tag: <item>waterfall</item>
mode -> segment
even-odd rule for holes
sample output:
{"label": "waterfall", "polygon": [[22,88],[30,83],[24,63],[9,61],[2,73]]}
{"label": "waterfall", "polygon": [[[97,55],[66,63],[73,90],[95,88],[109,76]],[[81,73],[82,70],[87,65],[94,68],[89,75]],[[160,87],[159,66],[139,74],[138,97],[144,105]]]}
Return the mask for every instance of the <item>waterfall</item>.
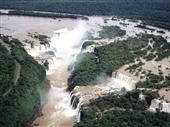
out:
{"label": "waterfall", "polygon": [[162,105],[162,110],[163,112],[167,112],[170,113],[170,103],[163,102]]}
{"label": "waterfall", "polygon": [[[80,122],[80,111],[82,100],[79,93],[73,92],[75,91],[70,92],[66,91],[67,85],[67,80],[69,76],[69,72],[68,69],[71,64],[76,60],[76,56],[80,53],[83,41],[84,40],[82,40],[86,33],[86,25],[84,21],[78,21],[78,24],[76,28],[72,30],[69,30],[66,28],[55,31],[54,30],[54,35],[51,39],[49,47],[45,49],[41,47],[41,50],[35,52],[31,52],[31,55],[36,56],[38,56],[47,58],[49,65],[49,70],[47,70],[47,76],[50,82],[51,87],[48,94],[48,101],[46,105],[44,106],[43,111],[43,116],[36,121],[34,121],[43,126],[50,127],[65,127],[68,122],[67,126],[71,126],[73,122]],[[47,54],[53,52],[54,55]],[[71,69],[71,72],[73,68],[74,70],[74,65]]]}
{"label": "waterfall", "polygon": [[151,103],[150,108],[151,110],[156,111],[156,109],[160,110],[161,112],[165,112],[170,113],[170,103],[167,103],[167,102],[156,99],[153,99]]}
{"label": "waterfall", "polygon": [[134,81],[131,77],[121,74],[116,73],[118,72],[113,72],[112,74],[112,78],[111,78],[109,83],[106,84],[106,89],[108,87],[110,89],[117,89],[122,90],[120,89],[124,88],[128,91],[135,89],[135,85]]}
{"label": "waterfall", "polygon": [[135,89],[136,85],[135,87],[135,81],[130,77],[122,74],[116,73],[118,72],[114,72],[113,71],[112,76],[108,81],[107,83],[103,83],[99,85],[95,86],[100,89],[106,93],[111,93],[117,91],[121,91],[122,89],[123,88],[124,88],[128,91],[130,91],[134,89]]}

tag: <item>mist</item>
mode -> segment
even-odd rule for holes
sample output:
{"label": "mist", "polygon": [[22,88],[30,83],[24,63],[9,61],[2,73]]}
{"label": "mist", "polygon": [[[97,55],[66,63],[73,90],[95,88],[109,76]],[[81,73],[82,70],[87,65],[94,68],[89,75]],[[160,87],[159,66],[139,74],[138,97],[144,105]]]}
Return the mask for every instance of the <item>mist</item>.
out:
{"label": "mist", "polygon": [[[39,55],[47,56],[50,54],[44,54],[48,51],[52,51],[54,55],[49,59],[47,59],[49,64],[49,70],[47,70],[47,77],[50,82],[50,87],[49,91],[47,95],[47,102],[44,107],[43,110],[44,118],[43,116],[41,120],[40,118],[40,123],[44,126],[68,127],[73,126],[74,122],[79,121],[80,112],[79,112],[81,104],[81,99],[79,98],[74,98],[76,97],[74,96],[79,97],[77,93],[74,93],[66,92],[67,84],[67,80],[69,76],[68,68],[70,64],[71,64],[76,60],[76,56],[81,52],[82,42],[83,44],[83,39],[86,35],[87,27],[86,28],[86,23],[87,22],[79,20],[81,21],[77,21],[77,25],[73,30],[69,30],[68,28],[59,29],[54,31],[54,35],[51,39],[49,45],[50,43],[50,47],[48,49],[44,49],[34,54]],[[79,99],[78,103],[74,104],[74,99]],[[36,121],[39,122],[39,119]],[[44,100],[41,101],[44,102]]]}
{"label": "mist", "polygon": [[[126,90],[126,91],[130,91],[136,88],[135,84],[136,80],[135,82],[131,77],[121,74],[117,74],[115,77],[115,75],[110,78],[109,78],[104,82],[96,85],[96,87],[97,87],[103,90],[104,91],[113,92],[116,91],[114,90],[119,91],[123,88],[127,89]],[[99,77],[104,79],[104,77],[100,77],[102,76]]]}
{"label": "mist", "polygon": [[83,43],[82,39],[85,37],[87,29],[86,24],[86,23],[87,22],[79,20],[78,23],[77,27],[72,30],[67,30],[69,29],[65,28],[58,30],[54,31],[55,34],[54,37],[51,38],[50,46],[51,50],[55,52],[55,59],[53,59],[55,67],[50,68],[53,69],[57,69],[55,68],[63,65],[72,63],[81,50],[82,43]]}

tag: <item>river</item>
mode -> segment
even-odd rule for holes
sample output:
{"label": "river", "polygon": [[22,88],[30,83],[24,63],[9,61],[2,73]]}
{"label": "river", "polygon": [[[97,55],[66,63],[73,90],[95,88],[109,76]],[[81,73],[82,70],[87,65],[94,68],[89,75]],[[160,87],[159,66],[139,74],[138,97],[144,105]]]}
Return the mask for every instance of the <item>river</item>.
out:
{"label": "river", "polygon": [[[50,82],[51,87],[47,96],[48,100],[46,104],[44,106],[42,112],[43,115],[35,120],[33,124],[39,127],[72,127],[75,121],[76,122],[77,120],[77,116],[79,115],[79,111],[80,105],[78,105],[76,109],[73,108],[71,104],[71,93],[67,92],[66,93],[67,84],[67,80],[69,76],[70,72],[68,72],[68,68],[70,64],[72,64],[75,60],[77,55],[81,50],[82,43],[83,41],[83,37],[85,37],[86,33],[86,23],[83,21],[78,21],[77,25],[73,30],[69,30],[66,28],[64,28],[53,32],[55,33],[50,42],[50,48],[46,49],[36,52],[37,56],[47,51],[52,51],[56,54],[49,60],[49,69],[47,72],[47,77]],[[34,54],[35,56],[35,51]]]}
{"label": "river", "polygon": [[[77,117],[79,114],[79,107],[81,103],[79,105],[76,109],[73,108],[71,102],[72,93],[66,92],[67,85],[67,81],[70,74],[68,67],[76,60],[76,56],[80,53],[82,44],[86,33],[91,33],[94,37],[98,37],[98,33],[102,28],[102,26],[113,25],[120,26],[121,29],[126,30],[126,34],[123,38],[119,38],[107,39],[96,40],[96,42],[102,45],[108,44],[116,40],[126,39],[129,37],[133,37],[137,34],[146,32],[151,33],[151,31],[137,28],[138,27],[134,27],[142,22],[130,22],[127,20],[112,20],[111,21],[112,17],[89,17],[88,21],[77,20],[67,19],[58,19],[42,18],[19,16],[0,16],[1,20],[0,29],[1,34],[9,35],[17,38],[22,41],[26,39],[33,39],[28,37],[28,33],[33,33],[37,32],[46,35],[50,37],[50,48],[44,48],[46,47],[40,49],[39,44],[35,42],[35,48],[30,48],[29,46],[25,46],[25,48],[29,54],[35,58],[41,56],[39,57],[45,58],[44,55],[47,56],[49,55],[51,57],[48,59],[49,65],[49,69],[47,72],[47,77],[50,83],[50,89],[46,99],[41,91],[42,99],[41,98],[42,105],[45,103],[42,110],[42,116],[37,118],[33,123],[33,126],[38,127],[73,127],[74,123],[78,120]],[[118,75],[117,79],[113,79],[107,84],[102,84],[95,86],[82,86],[77,89],[78,92],[80,92],[80,96],[84,98],[82,102],[89,102],[90,99],[94,99],[100,96],[104,93],[110,92],[114,88],[122,88],[122,85],[131,91],[131,84],[132,80],[128,78],[129,74],[124,71],[127,66],[126,64],[122,69],[118,70],[119,73],[124,75]],[[162,29],[154,28],[155,30],[153,33],[156,35],[160,35],[170,41],[170,32]],[[156,66],[163,63],[168,65],[168,59],[164,61],[159,63],[154,63]],[[145,69],[149,68],[151,70],[159,70],[154,68],[152,69],[149,62],[145,68]],[[166,34],[161,34],[156,31],[163,30]],[[55,55],[51,56],[47,53],[52,51]],[[121,25],[120,22],[122,22],[129,25]],[[104,23],[104,19],[108,19],[107,23]],[[136,79],[132,74],[132,79]],[[167,70],[163,70],[164,73]],[[122,83],[123,80],[126,83]]]}

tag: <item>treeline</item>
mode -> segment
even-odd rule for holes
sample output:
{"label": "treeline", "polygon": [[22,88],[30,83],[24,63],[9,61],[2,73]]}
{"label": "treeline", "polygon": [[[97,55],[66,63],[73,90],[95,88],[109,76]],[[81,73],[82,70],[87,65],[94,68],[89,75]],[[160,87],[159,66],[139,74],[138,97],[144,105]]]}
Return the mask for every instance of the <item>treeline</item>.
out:
{"label": "treeline", "polygon": [[110,39],[116,37],[121,37],[125,35],[126,33],[126,31],[121,29],[119,28],[121,27],[115,26],[103,26],[102,30],[98,32],[100,33],[99,34],[100,38],[105,38],[103,39],[108,38]]}
{"label": "treeline", "polygon": [[52,13],[46,12],[48,13],[38,12],[30,11],[16,10],[11,10],[13,11],[9,11],[8,13],[0,13],[2,15],[9,15],[24,16],[29,16],[38,17],[51,18],[55,18],[53,19],[60,18],[67,18],[76,19],[80,18],[86,20],[88,20],[88,18],[84,16],[73,14],[68,14],[56,13]]}
{"label": "treeline", "polygon": [[[0,35],[0,71],[1,69],[0,78],[0,115],[1,113],[0,122],[0,126],[3,127],[19,127],[24,126],[31,121],[37,112],[40,107],[40,95],[39,90],[44,90],[47,86],[45,82],[46,73],[44,68],[40,65],[29,55],[27,53],[24,49],[21,42],[8,36]],[[20,65],[20,69],[16,67]]]}
{"label": "treeline", "polygon": [[[129,127],[146,127],[144,126],[154,127],[158,126],[159,127],[169,127],[170,125],[170,115],[167,113],[161,113],[159,112],[155,113],[147,111],[146,111],[150,104],[145,101],[139,100],[139,94],[142,92],[137,90],[137,91],[128,92],[122,91],[121,92],[121,93],[117,95],[111,94],[103,97],[99,97],[98,99],[93,100],[88,104],[83,106],[82,109],[81,122],[75,125],[75,127],[120,127],[124,126]],[[143,91],[145,95],[145,92],[147,93],[147,97],[150,97],[150,101],[155,97],[159,97],[153,92],[149,92]]]}
{"label": "treeline", "polygon": [[147,75],[146,81],[141,81],[136,84],[137,87],[140,88],[154,88],[158,89],[165,88],[170,88],[170,76],[165,76],[165,77],[161,74],[162,75],[148,74]]}
{"label": "treeline", "polygon": [[169,25],[170,19],[170,1],[168,0],[129,0],[131,1],[125,0],[74,0],[42,0],[11,0],[0,0],[0,8],[3,9],[11,9],[35,11],[47,11],[63,13],[79,14],[88,15],[110,15],[118,16],[126,18],[139,19],[144,21],[145,23],[165,28],[170,30],[170,23]]}

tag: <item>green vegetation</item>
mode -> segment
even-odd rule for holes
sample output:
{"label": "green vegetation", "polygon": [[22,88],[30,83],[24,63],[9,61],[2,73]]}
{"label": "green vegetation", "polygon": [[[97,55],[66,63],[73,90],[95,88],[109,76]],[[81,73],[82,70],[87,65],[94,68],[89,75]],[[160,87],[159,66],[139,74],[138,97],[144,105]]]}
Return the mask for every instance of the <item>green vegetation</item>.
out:
{"label": "green vegetation", "polygon": [[99,36],[102,38],[109,38],[110,39],[114,37],[120,37],[125,35],[126,33],[126,31],[125,30],[121,30],[120,27],[116,26],[103,26],[102,30],[100,31],[99,32]]}
{"label": "green vegetation", "polygon": [[12,56],[10,55],[9,54],[6,48],[0,44],[0,69],[1,69],[0,73],[1,71],[0,76],[0,84],[4,84],[2,85],[0,85],[0,93],[1,95],[6,92],[10,89],[11,89],[11,84],[14,84],[14,77],[16,66],[16,64]]}
{"label": "green vegetation", "polygon": [[144,101],[140,101],[139,99],[139,95],[140,91],[133,91],[122,95],[112,95],[112,94],[107,96],[98,98],[98,99],[91,101],[91,103],[86,105],[82,107],[82,118],[81,122],[75,125],[75,127],[120,127],[124,126],[129,127],[146,127],[144,126],[154,127],[158,126],[159,127],[169,127],[170,123],[170,115],[167,113],[159,113],[161,112],[154,113],[146,111],[146,110],[148,106]]}
{"label": "green vegetation", "polygon": [[[165,39],[161,36],[152,36],[153,40],[155,43],[153,45],[153,49],[155,49],[156,53],[157,52],[156,54],[157,56],[156,60],[158,61],[162,60],[162,59],[170,56],[170,43],[168,43],[166,39]],[[154,50],[151,50],[153,51],[154,51]]]}
{"label": "green vegetation", "polygon": [[[133,60],[133,56],[134,55],[129,52],[125,51],[123,47],[118,44],[122,44],[118,42],[117,43],[113,43],[109,45],[96,48],[94,53],[88,53],[80,54],[78,57],[78,62],[75,63],[75,67],[71,77],[70,78],[71,82],[77,85],[87,85],[95,81],[98,75],[106,73],[117,69],[123,65],[126,61],[129,62],[131,61],[129,60]],[[116,49],[121,48],[118,50]],[[130,59],[131,57],[132,59]]]}
{"label": "green vegetation", "polygon": [[87,85],[96,82],[97,76],[101,75],[104,76],[109,73],[118,69],[122,66],[129,63],[133,62],[135,57],[137,57],[139,53],[135,53],[140,51],[142,47],[145,47],[147,43],[147,41],[141,39],[141,37],[137,37],[139,38],[130,38],[127,40],[114,42],[108,45],[97,47],[96,47],[94,52],[92,53],[88,53],[80,54],[77,58],[77,62],[75,63],[75,67],[73,72],[69,80],[69,84],[70,83],[73,85]]}
{"label": "green vegetation", "polygon": [[30,33],[28,33],[28,37],[29,36],[40,41],[40,44],[45,46],[49,46],[49,37],[45,35],[40,34],[36,32],[34,34]]}
{"label": "green vegetation", "polygon": [[[144,56],[142,57],[148,61],[154,59],[152,58],[156,58],[155,60],[159,61],[162,60],[162,59],[170,56],[170,43],[168,43],[166,39],[161,36],[157,36],[152,34],[144,34],[143,33],[142,38],[145,39],[148,43],[150,38],[151,39],[150,44],[151,42],[150,46],[147,42],[147,47],[146,45],[145,50],[149,51],[151,52],[147,55],[142,55]],[[156,52],[155,54],[152,52]]]}
{"label": "green vegetation", "polygon": [[76,63],[75,62],[75,67],[71,77],[69,78],[69,82],[73,84],[70,84],[70,87],[72,87],[76,84],[77,85],[87,85],[91,83],[94,83],[95,80],[97,75],[98,75],[97,66],[96,62],[96,58],[95,54],[89,53],[83,53],[85,54],[80,54],[78,57],[78,59]]}
{"label": "green vegetation", "polygon": [[[0,73],[0,110],[1,114],[0,121],[0,126],[3,127],[19,127],[23,126],[32,119],[36,112],[40,104],[40,96],[38,91],[44,89],[45,87],[45,69],[40,65],[29,55],[27,53],[22,46],[22,44],[16,39],[1,35],[0,38]],[[21,65],[21,69],[16,71],[16,69],[18,69],[17,65]],[[14,78],[16,78],[16,73],[17,71],[19,76],[17,80]],[[11,49],[7,49],[3,44],[3,43],[9,47]],[[16,84],[15,81],[16,80]]]}
{"label": "green vegetation", "polygon": [[87,47],[91,45],[96,44],[94,41],[85,41],[82,46],[82,49],[86,49]]}
{"label": "green vegetation", "polygon": [[[77,62],[75,62],[75,67],[73,72],[69,79],[69,86],[83,85],[94,84],[103,79],[97,77],[104,77],[111,74],[114,70],[115,71],[121,67],[126,64],[133,63],[136,58],[139,62],[135,64],[126,69],[131,71],[131,73],[136,72],[136,70],[141,71],[141,66],[145,64],[139,59],[140,57],[146,60],[153,60],[151,59],[161,60],[166,57],[170,56],[170,54],[166,53],[170,51],[170,44],[162,37],[149,34],[141,34],[136,37],[121,41],[116,41],[107,45],[101,46],[95,48],[94,52],[80,54],[77,58]],[[85,46],[90,44],[93,42],[89,42],[84,44],[84,48]],[[154,57],[151,57],[151,53],[152,53],[155,52]],[[169,84],[167,83],[165,84],[161,86],[166,86]],[[151,48],[149,43],[151,43],[152,47]],[[144,71],[141,73],[146,74]],[[146,52],[150,51],[150,53]]]}
{"label": "green vegetation", "polygon": [[148,74],[147,74],[146,78],[147,77],[146,81],[141,82],[143,81],[141,81],[136,84],[138,88],[154,88],[159,89],[167,87],[170,87],[170,77],[168,76],[165,77],[165,79],[162,75]]}
{"label": "green vegetation", "polygon": [[145,57],[144,58],[148,61],[150,61],[156,58],[157,57],[156,54],[150,53]]}
{"label": "green vegetation", "polygon": [[[127,68],[124,70],[129,70],[130,73],[134,73],[137,69],[138,68],[142,66],[143,64],[144,66],[144,63],[140,61],[141,62],[139,62],[135,64],[131,65]],[[142,71],[140,70],[138,69],[138,71]]]}
{"label": "green vegetation", "polygon": [[45,13],[30,11],[16,10],[11,10],[13,11],[9,11],[8,14],[4,13],[2,13],[0,14],[7,15],[14,15],[29,16],[38,17],[51,18],[55,18],[53,19],[60,18],[69,18],[76,19],[80,18],[85,20],[89,20],[88,19],[87,17],[74,14],[67,14],[55,13],[51,13],[49,12]]}
{"label": "green vegetation", "polygon": [[160,97],[158,92],[156,91],[149,90],[147,91],[143,90],[145,91],[142,91],[142,94],[152,99]]}
{"label": "green vegetation", "polygon": [[125,0],[42,0],[0,0],[0,8],[3,9],[11,9],[35,11],[45,11],[49,12],[49,11],[53,12],[66,13],[76,14],[91,15],[104,15],[109,16],[107,15],[113,16],[113,15],[125,18],[138,19],[143,20],[145,23],[153,25],[167,29],[170,29],[170,23],[169,25],[170,19],[170,9],[169,4],[170,6],[169,0],[129,0],[131,1]]}

